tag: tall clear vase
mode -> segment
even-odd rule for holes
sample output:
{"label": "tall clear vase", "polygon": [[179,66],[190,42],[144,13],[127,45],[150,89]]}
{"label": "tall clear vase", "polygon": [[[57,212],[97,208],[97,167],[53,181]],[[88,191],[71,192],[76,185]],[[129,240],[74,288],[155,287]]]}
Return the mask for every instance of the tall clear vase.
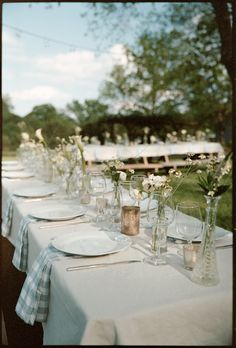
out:
{"label": "tall clear vase", "polygon": [[112,225],[111,227],[113,231],[120,231],[121,225],[121,189],[119,183],[114,183],[113,188],[111,203],[111,217]]}
{"label": "tall clear vase", "polygon": [[75,199],[77,195],[77,183],[78,177],[77,168],[75,168],[70,172],[69,172],[65,178],[65,195],[66,193],[65,199],[72,200],[70,199]]}
{"label": "tall clear vase", "polygon": [[208,286],[213,286],[219,284],[219,276],[218,272],[216,255],[215,240],[214,231],[215,233],[215,227],[218,205],[218,203],[221,197],[220,196],[214,197],[209,196],[205,196],[207,205],[206,209],[206,213],[205,222],[202,241],[200,247],[197,257],[196,263],[192,275],[192,281],[201,285]]}

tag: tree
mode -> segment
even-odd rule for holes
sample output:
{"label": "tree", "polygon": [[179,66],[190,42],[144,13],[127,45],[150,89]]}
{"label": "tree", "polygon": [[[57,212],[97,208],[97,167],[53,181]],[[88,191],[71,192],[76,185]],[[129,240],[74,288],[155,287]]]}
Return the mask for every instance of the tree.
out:
{"label": "tree", "polygon": [[[235,2],[231,0],[220,1],[218,0],[213,0],[206,2],[170,3],[165,4],[165,11],[162,12],[158,3],[149,3],[149,11],[145,12],[142,9],[142,2],[116,3],[92,3],[87,5],[94,10],[94,17],[90,24],[92,30],[96,32],[97,27],[102,28],[104,23],[108,29],[107,32],[110,36],[120,30],[125,33],[129,24],[131,23],[132,18],[139,19],[139,27],[135,27],[137,35],[140,36],[140,31],[159,31],[159,24],[168,31],[170,25],[178,25],[183,32],[190,23],[189,30],[192,26],[192,33],[195,28],[193,21],[194,17],[199,20],[199,26],[202,26],[202,31],[197,33],[200,35],[204,34],[205,38],[211,38],[211,34],[217,37],[216,45],[221,54],[221,62],[225,67],[232,82],[234,73],[233,71],[232,48],[233,14],[235,15],[236,9]],[[199,35],[199,41],[202,41],[203,37]],[[125,25],[121,24],[125,21]]]}
{"label": "tree", "polygon": [[53,105],[49,104],[42,104],[44,105],[35,106],[31,112],[23,118],[27,127],[27,130],[32,137],[34,137],[35,130],[42,127],[43,134],[49,146],[53,147],[57,144],[56,137],[67,137],[71,135],[75,134],[75,128],[77,124],[75,121],[70,118],[64,113],[57,110]]}
{"label": "tree", "polygon": [[91,99],[89,100],[85,100],[83,104],[79,102],[76,100],[74,100],[66,106],[66,111],[69,112],[71,116],[75,118],[79,125],[83,128],[86,124],[91,123],[97,122],[99,118],[100,119],[108,114],[108,106],[95,99]]}
{"label": "tree", "polygon": [[109,100],[117,106],[118,112],[125,115],[130,114],[136,111],[146,115],[157,115],[160,110],[160,105],[166,100],[174,100],[172,107],[172,112],[178,113],[179,104],[182,98],[181,94],[179,94],[174,85],[170,80],[170,63],[174,63],[171,59],[171,55],[175,56],[177,49],[172,38],[173,35],[167,35],[162,32],[161,34],[154,34],[146,33],[141,36],[133,48],[126,46],[127,65],[116,65],[111,72],[109,80],[104,82],[103,88],[101,90],[101,97]]}
{"label": "tree", "polygon": [[[215,5],[214,10],[211,2],[193,3],[175,3],[167,4],[166,14],[162,16],[161,26],[163,31],[156,27],[159,32],[155,34],[155,29],[147,30],[148,24],[146,22],[146,31],[135,44],[130,48],[125,47],[130,66],[136,68],[117,66],[113,69],[109,81],[105,82],[103,90],[103,97],[121,101],[120,105],[124,105],[122,112],[130,112],[127,101],[134,110],[141,110],[152,113],[175,114],[180,110],[185,113],[187,123],[190,119],[198,121],[199,127],[209,126],[214,129],[222,142],[226,124],[231,121],[231,85],[227,73],[230,75],[230,68],[222,58],[222,45],[223,35],[219,35],[219,26],[222,21],[219,15],[216,21],[216,14],[220,6]],[[97,16],[107,13],[110,18],[118,12],[120,16],[121,7],[126,12],[126,7],[121,4],[110,5],[92,4],[98,10]],[[232,7],[228,1],[228,6],[224,6],[225,19],[230,41],[230,34],[232,30]],[[173,97],[164,99],[160,96],[162,91],[171,91]],[[157,9],[153,7],[150,13],[153,19],[159,15]],[[128,6],[138,8],[139,2]],[[144,104],[148,99],[149,108]],[[163,75],[158,74],[158,69]],[[230,53],[227,60],[230,61]],[[141,15],[136,13],[136,17]],[[148,82],[148,76],[151,77]]]}
{"label": "tree", "polygon": [[221,47],[220,45],[221,53],[221,63],[225,66],[230,77],[233,82],[235,70],[234,72],[235,65],[233,68],[232,51],[232,34],[233,18],[232,20],[233,14],[233,8],[236,12],[235,2],[228,1],[222,1],[212,0],[211,2],[214,9],[216,21],[220,37]]}
{"label": "tree", "polygon": [[8,96],[4,96],[2,100],[2,104],[3,126],[3,135],[2,140],[3,150],[6,151],[12,151],[16,149],[19,146],[21,138],[20,130],[18,126],[19,122],[21,122],[21,117],[18,116],[13,113],[13,106],[12,106],[10,98]]}

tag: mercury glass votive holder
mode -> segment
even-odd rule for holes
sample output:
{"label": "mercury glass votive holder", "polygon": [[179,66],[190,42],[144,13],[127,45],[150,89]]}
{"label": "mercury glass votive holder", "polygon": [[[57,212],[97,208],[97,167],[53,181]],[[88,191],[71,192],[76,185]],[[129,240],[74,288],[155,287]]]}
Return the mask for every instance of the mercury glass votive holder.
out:
{"label": "mercury glass votive holder", "polygon": [[183,253],[184,267],[189,270],[193,270],[194,266],[195,266],[198,250],[199,250],[200,244],[184,244],[183,247]]}
{"label": "mercury glass votive holder", "polygon": [[122,207],[121,218],[121,233],[128,235],[136,235],[139,233],[140,221],[140,207],[136,206],[124,206]]}

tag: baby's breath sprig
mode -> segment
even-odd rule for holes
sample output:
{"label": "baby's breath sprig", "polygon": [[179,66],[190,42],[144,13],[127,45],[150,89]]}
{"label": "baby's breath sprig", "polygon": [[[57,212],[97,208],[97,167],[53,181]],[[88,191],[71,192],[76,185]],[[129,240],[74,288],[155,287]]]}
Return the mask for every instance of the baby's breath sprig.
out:
{"label": "baby's breath sprig", "polygon": [[[197,170],[198,178],[198,184],[204,193],[204,194],[208,196],[215,197],[219,196],[226,192],[231,186],[230,180],[232,169],[232,150],[225,156],[218,157],[216,156],[208,156],[208,161],[203,168]],[[203,157],[199,158],[203,160]]]}
{"label": "baby's breath sprig", "polygon": [[110,161],[105,161],[103,165],[103,169],[102,170],[105,175],[111,179],[113,183],[118,184],[121,180],[122,182],[128,180],[129,180],[132,175],[134,174],[134,170],[131,169],[126,171],[122,171],[121,169],[124,164],[124,163],[119,160],[112,160]]}

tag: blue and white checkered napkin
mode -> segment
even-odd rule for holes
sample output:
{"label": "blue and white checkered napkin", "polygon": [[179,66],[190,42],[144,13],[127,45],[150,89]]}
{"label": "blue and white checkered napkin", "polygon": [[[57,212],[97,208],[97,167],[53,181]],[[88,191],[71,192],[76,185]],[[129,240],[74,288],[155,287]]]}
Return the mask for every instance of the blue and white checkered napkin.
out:
{"label": "blue and white checkered napkin", "polygon": [[2,235],[6,237],[7,236],[10,234],[12,222],[13,212],[13,203],[14,203],[13,199],[13,195],[11,195],[8,199],[8,200],[4,216],[2,226]]}
{"label": "blue and white checkered napkin", "polygon": [[59,258],[59,255],[63,254],[51,245],[49,246],[43,250],[42,250],[34,262],[30,271],[24,283],[15,309],[18,316],[24,321],[28,324],[33,325],[35,321],[44,322],[47,318],[49,301],[50,281],[51,267],[53,261]]}
{"label": "blue and white checkered napkin", "polygon": [[26,217],[22,219],[19,230],[17,236],[16,244],[12,262],[15,267],[19,270],[25,272],[27,271],[28,253],[28,224],[32,222],[37,221],[34,217],[27,216]]}

